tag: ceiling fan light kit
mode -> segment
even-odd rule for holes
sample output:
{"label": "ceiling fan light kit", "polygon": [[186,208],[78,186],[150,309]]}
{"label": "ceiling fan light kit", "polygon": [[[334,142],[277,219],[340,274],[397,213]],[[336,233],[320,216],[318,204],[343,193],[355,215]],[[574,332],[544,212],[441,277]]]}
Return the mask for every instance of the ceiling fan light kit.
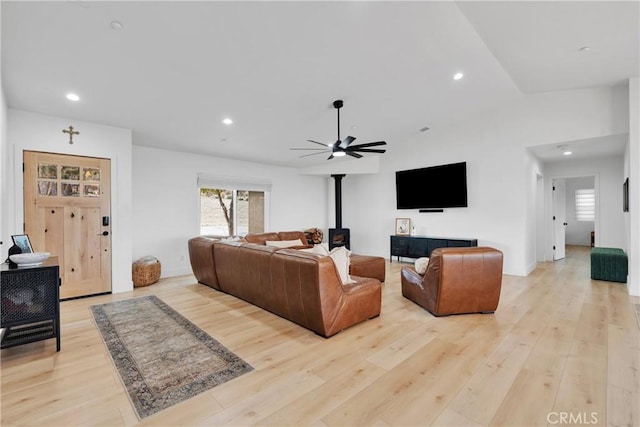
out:
{"label": "ceiling fan light kit", "polygon": [[385,153],[386,149],[374,149],[370,147],[382,146],[386,145],[386,141],[378,141],[355,145],[350,145],[356,138],[352,136],[348,136],[342,140],[340,137],[340,110],[344,104],[342,100],[335,100],[332,105],[337,111],[337,140],[332,144],[326,144],[312,140],[307,140],[308,142],[322,146],[324,148],[293,148],[290,150],[310,150],[319,152],[299,156],[304,157],[330,152],[330,154],[327,160],[337,157],[348,155],[355,158],[359,158],[363,157],[361,153]]}

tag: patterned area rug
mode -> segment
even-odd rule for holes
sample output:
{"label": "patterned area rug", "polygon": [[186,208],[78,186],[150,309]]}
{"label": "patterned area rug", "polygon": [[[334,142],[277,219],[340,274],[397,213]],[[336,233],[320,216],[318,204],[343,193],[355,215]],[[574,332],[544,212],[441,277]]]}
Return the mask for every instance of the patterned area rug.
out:
{"label": "patterned area rug", "polygon": [[155,296],[146,296],[126,300],[91,306],[92,313],[112,359],[121,377],[137,415],[141,419],[189,398],[250,371],[252,367]]}

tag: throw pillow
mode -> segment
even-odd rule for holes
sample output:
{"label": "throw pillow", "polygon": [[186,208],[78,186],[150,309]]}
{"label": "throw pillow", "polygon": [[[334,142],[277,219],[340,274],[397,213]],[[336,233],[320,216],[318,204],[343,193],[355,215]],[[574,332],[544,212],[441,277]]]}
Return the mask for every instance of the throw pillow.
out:
{"label": "throw pillow", "polygon": [[415,262],[415,269],[418,274],[423,275],[425,274],[429,261],[429,257],[420,257],[422,258],[418,258]]}
{"label": "throw pillow", "polygon": [[294,239],[296,240],[289,240],[265,241],[266,245],[272,246],[280,248],[288,248],[296,246],[303,246],[302,240],[298,239]]}
{"label": "throw pillow", "polygon": [[355,283],[355,281],[350,278],[349,274],[349,270],[350,258],[349,260],[350,251],[343,247],[339,247],[333,249],[329,254],[330,258],[331,257],[338,272],[343,285],[346,284]]}

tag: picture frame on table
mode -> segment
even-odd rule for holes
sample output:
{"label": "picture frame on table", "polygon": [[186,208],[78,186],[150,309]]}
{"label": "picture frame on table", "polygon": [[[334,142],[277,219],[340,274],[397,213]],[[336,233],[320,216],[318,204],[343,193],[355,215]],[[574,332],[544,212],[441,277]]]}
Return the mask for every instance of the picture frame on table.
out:
{"label": "picture frame on table", "polygon": [[19,247],[22,251],[22,253],[32,253],[34,252],[28,236],[29,235],[23,234],[19,234],[21,235],[12,235],[11,237],[14,244],[15,245]]}
{"label": "picture frame on table", "polygon": [[396,218],[395,221],[395,234],[398,235],[410,235],[411,227],[411,219],[409,218]]}

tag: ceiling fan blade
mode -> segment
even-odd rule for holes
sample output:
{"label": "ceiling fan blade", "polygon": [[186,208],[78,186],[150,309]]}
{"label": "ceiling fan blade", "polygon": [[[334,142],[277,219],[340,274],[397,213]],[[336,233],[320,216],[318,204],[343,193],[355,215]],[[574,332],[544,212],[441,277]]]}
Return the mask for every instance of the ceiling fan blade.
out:
{"label": "ceiling fan blade", "polygon": [[312,140],[306,140],[309,142],[313,143],[318,144],[327,148],[329,147],[328,144],[323,143]]}
{"label": "ceiling fan blade", "polygon": [[321,151],[319,152],[307,154],[300,156],[299,157],[301,158],[315,155],[322,154],[326,154],[326,152],[325,151]]}
{"label": "ceiling fan blade", "polygon": [[373,142],[360,144],[356,145],[350,147],[350,149],[357,149],[370,147],[386,145],[387,143],[384,141],[376,141],[378,142]]}
{"label": "ceiling fan blade", "polygon": [[346,138],[341,141],[340,146],[343,149],[348,147],[356,138],[351,136],[347,136]]}
{"label": "ceiling fan blade", "polygon": [[328,160],[330,160],[334,158],[333,151],[327,159]]}
{"label": "ceiling fan blade", "polygon": [[387,151],[383,149],[370,149],[364,148],[366,149],[349,149],[348,148],[347,153],[352,152],[374,153],[384,153]]}
{"label": "ceiling fan blade", "polygon": [[306,150],[321,151],[325,151],[329,149],[328,147],[325,147],[324,150],[321,148],[290,148],[290,150]]}
{"label": "ceiling fan blade", "polygon": [[363,156],[355,152],[351,151],[345,151],[346,154],[353,157],[358,158],[362,158]]}

